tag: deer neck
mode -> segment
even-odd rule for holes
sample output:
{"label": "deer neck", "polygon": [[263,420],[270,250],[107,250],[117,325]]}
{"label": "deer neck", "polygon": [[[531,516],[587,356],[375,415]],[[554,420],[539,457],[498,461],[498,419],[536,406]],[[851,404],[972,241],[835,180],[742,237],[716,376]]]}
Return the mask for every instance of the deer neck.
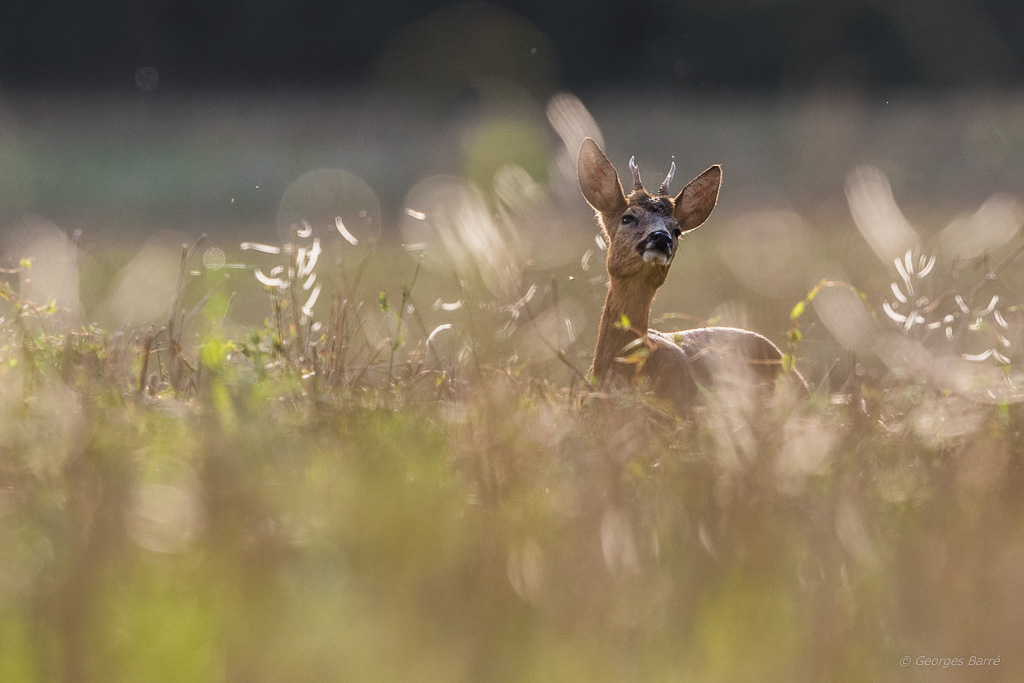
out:
{"label": "deer neck", "polygon": [[[651,307],[657,288],[646,283],[634,280],[620,281],[612,280],[607,294],[600,324],[592,369],[592,375],[603,381],[615,364],[615,359],[626,345],[647,334]],[[628,328],[622,325],[623,316],[629,320]]]}

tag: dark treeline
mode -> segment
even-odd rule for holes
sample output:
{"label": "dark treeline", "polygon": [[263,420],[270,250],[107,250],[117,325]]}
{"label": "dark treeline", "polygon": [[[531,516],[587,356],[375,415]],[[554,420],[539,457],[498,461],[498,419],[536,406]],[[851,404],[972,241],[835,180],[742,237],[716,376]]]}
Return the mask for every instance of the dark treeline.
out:
{"label": "dark treeline", "polygon": [[537,88],[615,86],[756,90],[821,86],[959,88],[1024,84],[1024,5],[1016,0],[837,0],[825,3],[814,0],[662,0],[562,2],[547,0],[498,1],[490,5],[455,5],[438,0],[386,0],[373,2],[346,0],[106,0],[102,2],[43,1],[8,4],[0,21],[0,87],[155,87],[156,82],[174,88],[359,86],[397,79],[406,84],[423,84],[423,72],[489,61],[540,74],[528,84]]}

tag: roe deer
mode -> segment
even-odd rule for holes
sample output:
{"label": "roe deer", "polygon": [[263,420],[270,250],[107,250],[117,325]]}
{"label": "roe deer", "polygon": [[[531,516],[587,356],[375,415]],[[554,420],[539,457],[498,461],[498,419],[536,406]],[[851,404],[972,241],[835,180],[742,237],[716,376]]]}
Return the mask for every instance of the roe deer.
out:
{"label": "roe deer", "polygon": [[[610,283],[601,319],[591,374],[603,383],[615,377],[630,377],[639,373],[647,377],[654,392],[680,409],[693,403],[702,390],[722,381],[723,375],[742,375],[756,384],[770,383],[783,373],[782,352],[768,339],[751,331],[726,327],[706,327],[671,333],[648,329],[650,309],[657,290],[664,282],[682,236],[703,224],[715,207],[721,183],[721,166],[713,165],[686,185],[674,198],[668,194],[675,167],[674,161],[656,196],[645,190],[633,158],[630,162],[634,189],[626,196],[615,169],[592,138],[585,139],[578,156],[578,178],[583,195],[596,212],[596,217],[607,242],[607,265]],[[648,353],[639,363],[621,363],[620,355],[628,355],[644,334]]]}

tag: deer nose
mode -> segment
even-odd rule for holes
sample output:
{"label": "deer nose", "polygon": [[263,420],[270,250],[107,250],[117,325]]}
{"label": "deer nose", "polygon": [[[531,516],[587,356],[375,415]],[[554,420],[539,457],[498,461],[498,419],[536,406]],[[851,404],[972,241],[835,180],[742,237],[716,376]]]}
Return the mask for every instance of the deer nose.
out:
{"label": "deer nose", "polygon": [[671,254],[673,245],[671,236],[667,231],[661,230],[656,230],[648,235],[644,242],[644,249],[657,249],[662,251],[667,254]]}

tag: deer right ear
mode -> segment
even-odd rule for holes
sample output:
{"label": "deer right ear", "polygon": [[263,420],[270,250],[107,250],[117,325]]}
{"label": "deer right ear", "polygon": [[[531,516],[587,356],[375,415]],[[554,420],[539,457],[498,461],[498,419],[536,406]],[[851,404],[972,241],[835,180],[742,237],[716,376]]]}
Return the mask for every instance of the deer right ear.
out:
{"label": "deer right ear", "polygon": [[613,166],[594,140],[588,137],[583,142],[579,152],[577,167],[579,183],[583,194],[588,203],[599,212],[608,214],[623,210],[627,202],[618,176]]}
{"label": "deer right ear", "polygon": [[722,166],[715,164],[691,181],[674,199],[674,215],[683,233],[696,229],[705,222],[716,205],[722,180]]}

